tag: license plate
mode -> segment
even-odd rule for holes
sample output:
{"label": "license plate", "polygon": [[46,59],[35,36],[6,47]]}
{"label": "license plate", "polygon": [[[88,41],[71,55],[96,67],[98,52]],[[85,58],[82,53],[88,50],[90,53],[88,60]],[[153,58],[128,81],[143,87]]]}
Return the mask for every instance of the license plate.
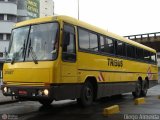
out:
{"label": "license plate", "polygon": [[27,91],[21,90],[20,90],[17,92],[21,95],[27,95]]}

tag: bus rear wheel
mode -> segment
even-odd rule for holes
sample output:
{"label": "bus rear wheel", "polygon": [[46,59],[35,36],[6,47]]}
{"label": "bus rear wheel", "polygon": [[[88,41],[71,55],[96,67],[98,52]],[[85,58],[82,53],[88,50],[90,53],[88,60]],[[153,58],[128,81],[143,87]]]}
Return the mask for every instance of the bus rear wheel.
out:
{"label": "bus rear wheel", "polygon": [[135,91],[132,92],[132,94],[134,97],[135,98],[141,97],[142,85],[140,81],[137,81],[135,87]]}
{"label": "bus rear wheel", "polygon": [[86,82],[82,88],[80,98],[77,99],[78,104],[79,104],[84,107],[91,105],[93,102],[93,98],[94,96],[93,91],[93,87],[91,83],[90,82]]}
{"label": "bus rear wheel", "polygon": [[148,87],[149,89],[149,84],[147,80],[146,80],[144,81],[143,82],[142,91],[141,92],[141,96],[145,97],[147,95]]}
{"label": "bus rear wheel", "polygon": [[39,100],[39,103],[43,105],[43,106],[47,106],[52,105],[50,104],[54,101],[51,99],[46,99],[42,100]]}

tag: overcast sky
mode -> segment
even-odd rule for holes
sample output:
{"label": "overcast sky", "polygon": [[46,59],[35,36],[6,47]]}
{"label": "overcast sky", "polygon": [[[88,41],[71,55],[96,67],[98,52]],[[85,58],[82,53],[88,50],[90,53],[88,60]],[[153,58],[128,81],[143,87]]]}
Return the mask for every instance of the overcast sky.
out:
{"label": "overcast sky", "polygon": [[[154,32],[160,32],[160,0],[79,0],[80,11],[80,20],[84,21],[89,23],[120,35],[127,35],[138,34]],[[78,18],[77,9],[78,7],[77,2],[78,0],[52,0],[54,1],[55,11],[56,14],[66,15]]]}

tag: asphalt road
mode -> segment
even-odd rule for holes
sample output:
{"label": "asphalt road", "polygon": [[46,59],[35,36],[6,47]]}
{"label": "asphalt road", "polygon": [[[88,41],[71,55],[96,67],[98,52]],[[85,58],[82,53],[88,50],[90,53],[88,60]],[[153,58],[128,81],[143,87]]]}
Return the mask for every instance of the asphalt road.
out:
{"label": "asphalt road", "polygon": [[[148,96],[145,98],[146,102],[145,104],[139,105],[134,105],[134,100],[130,92],[121,96],[116,96],[99,100],[95,102],[92,106],[85,108],[78,106],[74,100],[68,100],[56,102],[53,102],[51,106],[47,107],[45,107],[38,103],[39,102],[26,101],[0,105],[0,119],[5,120],[135,120],[139,119],[144,120],[159,120],[160,118],[160,99],[158,99],[158,95],[160,95],[160,85],[157,85],[149,90],[148,92]],[[105,116],[102,114],[105,107],[108,107],[112,105],[119,105],[120,107],[120,112],[116,114],[109,116]]]}

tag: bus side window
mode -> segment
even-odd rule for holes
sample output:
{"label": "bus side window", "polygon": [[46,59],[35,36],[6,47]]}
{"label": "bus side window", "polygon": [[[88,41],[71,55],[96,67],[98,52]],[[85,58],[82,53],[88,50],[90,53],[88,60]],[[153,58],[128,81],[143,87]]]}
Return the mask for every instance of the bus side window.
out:
{"label": "bus side window", "polygon": [[144,54],[142,55],[144,55],[144,59],[146,62],[150,62],[151,60],[151,56],[149,51],[144,50]]}
{"label": "bus side window", "polygon": [[120,41],[117,41],[116,44],[116,54],[122,56],[126,56],[125,43]]}
{"label": "bus side window", "polygon": [[131,58],[135,58],[136,56],[136,48],[134,46],[127,44],[126,43],[127,56],[127,57]]}
{"label": "bus side window", "polygon": [[143,58],[144,54],[143,49],[139,48],[136,48],[136,58],[140,60],[143,60],[144,56]]}
{"label": "bus side window", "polygon": [[114,54],[114,42],[111,38],[105,37],[100,36],[100,46],[101,52],[105,53]]}
{"label": "bus side window", "polygon": [[74,62],[76,59],[76,53],[75,38],[75,31],[73,26],[66,24],[64,24],[63,36],[62,49],[62,60],[67,61],[69,61]]}
{"label": "bus side window", "polygon": [[150,55],[151,58],[150,62],[157,64],[156,55],[156,54],[151,52]]}

